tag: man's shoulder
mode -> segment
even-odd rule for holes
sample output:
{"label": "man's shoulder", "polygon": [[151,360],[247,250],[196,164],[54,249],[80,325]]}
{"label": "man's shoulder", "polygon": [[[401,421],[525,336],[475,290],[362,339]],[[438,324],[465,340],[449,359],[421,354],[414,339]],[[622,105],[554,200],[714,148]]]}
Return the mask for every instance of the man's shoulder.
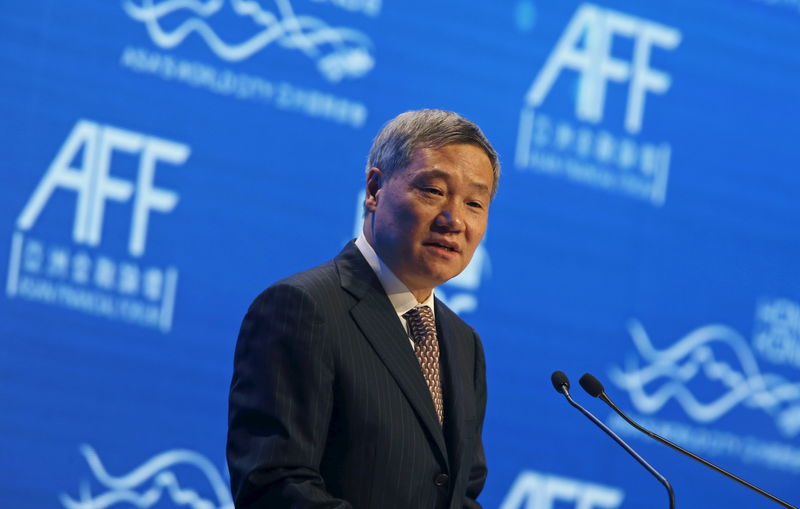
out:
{"label": "man's shoulder", "polygon": [[262,290],[251,302],[248,313],[264,313],[287,312],[291,310],[314,310],[321,311],[327,309],[331,303],[341,300],[339,280],[334,259],[317,266],[285,277],[271,284]]}
{"label": "man's shoulder", "polygon": [[281,289],[293,289],[313,297],[317,296],[321,293],[327,293],[332,290],[340,287],[337,267],[334,260],[330,260],[317,266],[296,273],[283,278],[273,283],[266,288],[262,294]]}

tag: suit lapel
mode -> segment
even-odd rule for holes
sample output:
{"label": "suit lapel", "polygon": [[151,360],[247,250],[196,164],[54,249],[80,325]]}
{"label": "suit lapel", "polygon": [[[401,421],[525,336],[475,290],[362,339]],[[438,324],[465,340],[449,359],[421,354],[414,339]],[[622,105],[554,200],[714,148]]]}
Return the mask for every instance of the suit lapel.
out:
{"label": "suit lapel", "polygon": [[350,309],[351,315],[403,392],[439,451],[443,462],[447,465],[449,461],[443,432],[437,418],[431,396],[415,355],[409,344],[408,337],[393,307],[377,277],[352,241],[342,251],[335,259],[343,288],[358,298],[358,303]]}
{"label": "suit lapel", "polygon": [[464,433],[463,424],[465,415],[474,415],[474,409],[465,408],[474,400],[465,396],[463,381],[457,372],[463,364],[460,353],[459,342],[463,340],[456,333],[453,327],[453,317],[450,310],[444,307],[437,298],[436,307],[437,334],[439,339],[442,365],[442,382],[446,392],[444,394],[446,427],[447,431],[447,446],[450,453],[451,473],[459,472]]}

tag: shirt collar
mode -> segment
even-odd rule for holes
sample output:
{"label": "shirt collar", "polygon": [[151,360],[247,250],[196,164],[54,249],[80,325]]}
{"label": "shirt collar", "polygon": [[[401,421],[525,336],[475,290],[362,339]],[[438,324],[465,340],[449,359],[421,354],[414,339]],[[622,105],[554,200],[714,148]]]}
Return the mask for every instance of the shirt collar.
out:
{"label": "shirt collar", "polygon": [[434,291],[432,291],[429,297],[423,302],[419,303],[414,295],[402,281],[386,266],[366,239],[362,231],[356,240],[355,244],[379,279],[397,314],[401,316],[413,308],[419,305],[427,305],[435,314],[434,305]]}

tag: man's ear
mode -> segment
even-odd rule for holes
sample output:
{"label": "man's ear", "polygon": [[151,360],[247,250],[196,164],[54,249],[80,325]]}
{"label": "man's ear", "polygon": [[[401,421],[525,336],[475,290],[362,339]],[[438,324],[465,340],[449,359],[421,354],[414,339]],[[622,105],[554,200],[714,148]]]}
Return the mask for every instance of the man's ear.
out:
{"label": "man's ear", "polygon": [[367,170],[366,182],[365,209],[370,212],[374,212],[376,210],[378,201],[378,194],[384,183],[384,177],[382,171],[378,168],[374,167]]}

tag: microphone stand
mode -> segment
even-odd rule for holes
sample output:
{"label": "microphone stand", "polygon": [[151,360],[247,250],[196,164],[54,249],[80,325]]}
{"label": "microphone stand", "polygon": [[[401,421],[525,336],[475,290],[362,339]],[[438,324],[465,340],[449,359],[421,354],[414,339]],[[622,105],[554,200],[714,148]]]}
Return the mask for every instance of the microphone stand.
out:
{"label": "microphone stand", "polygon": [[[565,375],[561,372],[554,372],[552,378],[553,384],[557,391],[563,394],[569,403],[577,409],[621,446],[638,462],[646,469],[666,488],[669,498],[669,508],[674,509],[675,505],[674,498],[674,492],[668,480],[665,478],[650,465],[632,448],[614,432],[587,410],[572,399],[569,393],[569,382]],[[558,373],[564,378],[558,378],[557,373]]]}
{"label": "microphone stand", "polygon": [[738,483],[756,492],[778,504],[788,509],[797,509],[796,507],[769,493],[747,481],[706,460],[662,437],[655,433],[648,430],[637,423],[620,410],[606,394],[603,392],[596,396],[603,401],[613,409],[616,413],[637,430],[695,460]]}

